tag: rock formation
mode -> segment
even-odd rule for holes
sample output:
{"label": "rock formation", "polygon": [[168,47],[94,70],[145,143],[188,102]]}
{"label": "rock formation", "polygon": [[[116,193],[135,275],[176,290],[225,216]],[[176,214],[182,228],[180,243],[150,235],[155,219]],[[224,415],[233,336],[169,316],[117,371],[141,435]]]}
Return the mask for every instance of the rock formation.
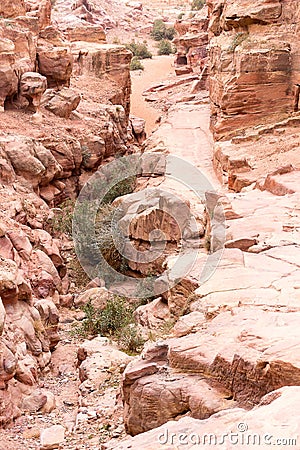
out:
{"label": "rock formation", "polygon": [[201,72],[207,63],[207,57],[208,35],[207,31],[208,25],[207,9],[205,7],[190,20],[185,21],[183,20],[178,20],[175,24],[175,28],[179,36],[175,37],[174,41],[177,51],[175,62],[179,69],[182,70],[177,72],[180,74],[185,67],[185,66],[197,72]]}
{"label": "rock formation", "polygon": [[[0,142],[0,428],[19,418],[0,437],[7,449],[5,437],[9,436],[14,448],[35,448],[39,437],[41,448],[126,449],[192,448],[208,444],[198,439],[225,440],[227,449],[236,448],[248,437],[258,436],[260,446],[275,445],[277,436],[296,448],[299,430],[300,367],[299,348],[299,200],[300,160],[298,148],[299,123],[298,34],[299,5],[294,0],[207,0],[207,5],[190,20],[177,21],[177,64],[195,72],[147,88],[145,98],[162,103],[168,111],[157,130],[145,141],[144,120],[130,114],[130,53],[123,45],[107,43],[105,30],[125,25],[107,14],[103,6],[117,7],[115,2],[93,0],[59,1],[52,10],[50,0],[22,0],[0,5],[0,95],[1,119]],[[115,296],[104,276],[75,283],[78,269],[71,266],[74,248],[69,236],[54,228],[72,224],[68,207],[102,164],[142,148],[135,192],[115,199],[112,206],[123,213],[117,224],[123,232],[123,243],[134,255],[126,254],[126,273],[137,279],[165,273],[151,291],[139,293],[142,301],[134,313],[135,327],[146,341],[141,355],[125,354],[110,338],[98,335],[92,339],[93,330],[88,324],[98,319],[97,310],[103,312]],[[148,13],[145,3],[129,1],[124,7],[128,29],[133,31],[135,18]],[[197,253],[191,271],[171,273],[179,254],[192,250]],[[184,182],[170,177],[170,157],[180,158],[179,172],[185,174]],[[132,292],[127,307],[138,304]],[[157,249],[161,251],[156,259],[147,259],[147,250],[153,258]],[[122,338],[133,339],[138,335],[123,333]],[[190,170],[186,170],[182,160],[188,160]],[[86,325],[84,340],[79,334]],[[120,287],[128,294],[126,282]]]}
{"label": "rock formation", "polygon": [[[127,131],[129,108],[130,80],[129,71],[130,53],[122,47],[97,44],[91,50],[80,33],[81,44],[71,44],[51,22],[51,2],[2,2],[0,9],[0,95],[2,111],[0,145],[1,210],[0,215],[0,385],[0,426],[6,425],[26,410],[48,412],[55,407],[47,392],[39,392],[38,387],[40,375],[50,362],[51,354],[59,341],[58,330],[60,297],[63,304],[70,285],[61,251],[62,243],[54,238],[45,230],[48,219],[56,213],[50,210],[64,199],[75,197],[81,185],[106,157],[117,151],[126,153],[128,138]],[[78,87],[69,88],[76,48],[84,48],[88,63],[83,62],[83,69],[90,64],[90,78],[95,83],[105,81],[109,92],[106,98],[102,95],[103,104],[94,103],[92,98],[86,97],[80,113],[76,117],[74,126],[70,118],[71,114],[78,106],[81,98]],[[38,127],[25,110],[28,106],[26,99],[29,103],[29,107],[40,119]],[[60,118],[60,125],[53,127],[53,113]],[[93,117],[85,123],[85,110],[92,111]],[[114,102],[120,101],[120,106],[113,106],[109,101],[111,97]],[[47,441],[44,432],[42,442]],[[100,30],[95,26],[95,34]]]}
{"label": "rock formation", "polygon": [[299,57],[299,50],[295,40],[298,30],[297,24],[299,15],[299,7],[295,2],[287,0],[282,1],[258,1],[254,4],[246,1],[241,2],[227,1],[218,2],[209,0],[207,3],[209,8],[210,58],[210,92],[212,107],[212,129],[216,139],[221,139],[241,131],[246,127],[266,124],[279,121],[288,117],[297,109],[297,86],[299,82],[299,72],[297,68]]}

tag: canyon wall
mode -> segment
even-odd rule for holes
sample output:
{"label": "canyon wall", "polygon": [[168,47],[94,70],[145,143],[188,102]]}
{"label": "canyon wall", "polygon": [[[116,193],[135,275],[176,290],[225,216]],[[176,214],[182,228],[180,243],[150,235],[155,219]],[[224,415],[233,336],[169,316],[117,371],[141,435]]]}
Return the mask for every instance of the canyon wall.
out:
{"label": "canyon wall", "polygon": [[257,2],[228,0],[220,1],[208,0],[210,42],[209,46],[210,62],[210,94],[212,109],[212,119],[211,126],[215,139],[219,140],[235,134],[248,127],[276,122],[288,117],[294,112],[298,110],[299,96],[299,91],[297,87],[299,83],[299,46],[297,45],[299,29],[298,21],[299,17],[299,6],[296,2],[287,0],[279,1],[262,0]]}
{"label": "canyon wall", "polygon": [[192,19],[180,19],[176,21],[175,26],[177,33],[177,35],[174,40],[177,51],[175,59],[175,63],[179,68],[185,66],[186,71],[187,69],[197,72],[201,71],[207,62],[207,55],[208,35],[207,31],[208,25],[208,12],[207,8],[204,8],[196,13]]}
{"label": "canyon wall", "polygon": [[58,342],[59,306],[67,301],[70,283],[61,250],[65,243],[52,237],[45,229],[51,230],[49,223],[55,216],[55,208],[64,200],[76,197],[81,187],[104,160],[114,155],[126,153],[132,140],[128,127],[130,84],[129,64],[132,54],[122,47],[106,44],[103,28],[96,24],[83,33],[84,27],[69,28],[62,25],[60,30],[51,21],[51,0],[38,1],[0,2],[0,96],[1,118],[0,147],[0,385],[0,426],[6,425],[25,411],[48,413],[55,407],[54,395],[38,387],[40,375],[51,360],[51,354]]}

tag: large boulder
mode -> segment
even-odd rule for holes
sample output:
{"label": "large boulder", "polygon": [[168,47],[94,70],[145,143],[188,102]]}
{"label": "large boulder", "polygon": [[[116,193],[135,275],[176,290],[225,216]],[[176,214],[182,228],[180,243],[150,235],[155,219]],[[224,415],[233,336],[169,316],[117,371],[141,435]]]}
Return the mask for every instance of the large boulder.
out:
{"label": "large boulder", "polygon": [[41,98],[43,94],[47,88],[47,79],[43,76],[38,73],[34,72],[26,72],[21,76],[20,87],[20,95],[24,96],[29,102],[29,107],[33,108],[34,112],[38,111],[40,107]]}
{"label": "large boulder", "polygon": [[69,118],[71,114],[78,106],[80,102],[81,98],[79,94],[72,90],[67,88],[64,88],[59,91],[55,91],[53,90],[47,93],[47,100],[45,104],[45,108],[47,109],[57,116],[65,118]]}

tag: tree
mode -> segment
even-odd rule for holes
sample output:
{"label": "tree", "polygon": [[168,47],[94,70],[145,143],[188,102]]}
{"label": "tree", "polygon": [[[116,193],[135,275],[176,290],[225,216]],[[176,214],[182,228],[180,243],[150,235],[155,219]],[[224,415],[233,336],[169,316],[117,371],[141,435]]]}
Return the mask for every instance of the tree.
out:
{"label": "tree", "polygon": [[206,2],[206,0],[193,0],[191,7],[192,10],[198,10],[202,9]]}
{"label": "tree", "polygon": [[165,39],[172,40],[173,39],[176,33],[174,27],[167,27],[165,23],[160,19],[158,19],[154,21],[153,28],[151,32],[151,35],[155,41],[162,41],[160,40]]}

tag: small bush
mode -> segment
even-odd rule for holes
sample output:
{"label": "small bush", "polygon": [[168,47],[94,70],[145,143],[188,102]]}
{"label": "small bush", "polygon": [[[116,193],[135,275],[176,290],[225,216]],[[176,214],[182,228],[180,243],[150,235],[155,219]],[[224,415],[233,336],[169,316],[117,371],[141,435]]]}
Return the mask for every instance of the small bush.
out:
{"label": "small bush", "polygon": [[[98,209],[95,224],[96,244],[106,262],[112,267],[119,272],[124,272],[127,267],[126,263],[125,258],[121,255],[116,247],[115,241],[118,237],[118,232],[114,233],[116,224],[116,208],[110,205],[105,205]],[[102,267],[103,273],[105,273],[105,267]],[[92,256],[92,248],[91,250],[90,256]],[[117,243],[121,246],[121,242]]]}
{"label": "small bush", "polygon": [[136,352],[141,350],[145,342],[140,333],[136,325],[134,324],[128,324],[127,326],[120,331],[118,338],[118,343],[120,347],[120,349],[131,353],[136,353]]}
{"label": "small bush", "polygon": [[193,0],[191,7],[192,10],[199,10],[203,8],[206,2],[206,0]]}
{"label": "small bush", "polygon": [[106,307],[102,310],[94,307],[90,302],[82,308],[86,316],[80,325],[75,326],[71,332],[72,335],[78,335],[82,337],[94,336],[99,334],[103,336],[107,336],[116,338],[122,350],[134,353],[140,350],[144,343],[144,341],[141,336],[134,321],[133,313],[134,311],[133,307],[126,302],[124,298],[115,295],[112,299],[108,300]]}
{"label": "small bush", "polygon": [[143,65],[137,56],[134,56],[131,61],[130,65],[130,69],[131,71],[138,70],[144,70],[144,66]]}
{"label": "small bush", "polygon": [[72,233],[72,224],[74,205],[74,201],[69,199],[68,199],[61,203],[59,207],[53,210],[54,214],[53,218],[49,219],[48,224],[52,232],[57,233],[64,233],[71,237]]}
{"label": "small bush", "polygon": [[174,48],[170,42],[168,40],[164,39],[159,43],[158,48],[158,54],[161,55],[169,55],[173,53],[174,53]]}
{"label": "small bush", "polygon": [[175,29],[172,27],[167,27],[163,21],[164,20],[158,19],[154,21],[153,28],[151,32],[151,36],[154,40],[159,41],[163,40],[164,39],[172,40],[174,37],[176,33]]}
{"label": "small bush", "polygon": [[134,56],[138,57],[138,59],[150,59],[152,58],[152,54],[149,50],[146,43],[145,42],[141,43],[139,42],[137,43],[133,41],[129,44],[125,44],[125,47],[132,52]]}

